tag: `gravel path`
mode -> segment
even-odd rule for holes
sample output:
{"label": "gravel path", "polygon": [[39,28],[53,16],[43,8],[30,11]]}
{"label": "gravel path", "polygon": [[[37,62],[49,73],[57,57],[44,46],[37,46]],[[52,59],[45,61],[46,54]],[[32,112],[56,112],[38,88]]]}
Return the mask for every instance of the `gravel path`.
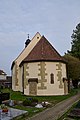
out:
{"label": "gravel path", "polygon": [[27,119],[28,120],[56,120],[61,116],[62,116],[64,112],[65,112],[76,102],[80,99],[80,93],[78,93],[78,94],[74,96],[69,98],[69,99],[63,101],[55,105],[54,107],[47,109],[44,111],[36,115],[31,118]]}

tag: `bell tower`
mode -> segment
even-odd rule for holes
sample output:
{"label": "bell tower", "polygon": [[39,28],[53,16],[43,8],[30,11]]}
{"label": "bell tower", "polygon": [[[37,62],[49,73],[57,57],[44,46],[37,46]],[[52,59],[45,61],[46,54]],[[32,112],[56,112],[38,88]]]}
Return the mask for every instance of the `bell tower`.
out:
{"label": "bell tower", "polygon": [[31,41],[29,38],[29,34],[28,33],[28,38],[25,43],[25,49]]}

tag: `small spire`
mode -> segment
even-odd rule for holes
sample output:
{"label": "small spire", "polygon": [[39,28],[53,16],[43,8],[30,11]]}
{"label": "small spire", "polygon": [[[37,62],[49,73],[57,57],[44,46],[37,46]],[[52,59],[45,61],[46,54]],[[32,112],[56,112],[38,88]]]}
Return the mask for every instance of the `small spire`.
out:
{"label": "small spire", "polygon": [[26,48],[31,41],[29,38],[29,34],[27,34],[27,38],[28,37],[25,43],[25,46]]}
{"label": "small spire", "polygon": [[28,36],[28,40],[29,38],[29,34],[27,34]]}

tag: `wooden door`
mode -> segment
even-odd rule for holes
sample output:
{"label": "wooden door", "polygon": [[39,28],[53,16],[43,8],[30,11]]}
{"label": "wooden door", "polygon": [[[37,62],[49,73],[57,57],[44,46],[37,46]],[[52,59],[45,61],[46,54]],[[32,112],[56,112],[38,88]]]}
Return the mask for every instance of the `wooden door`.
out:
{"label": "wooden door", "polygon": [[29,95],[37,95],[37,82],[31,81],[33,82],[29,82]]}

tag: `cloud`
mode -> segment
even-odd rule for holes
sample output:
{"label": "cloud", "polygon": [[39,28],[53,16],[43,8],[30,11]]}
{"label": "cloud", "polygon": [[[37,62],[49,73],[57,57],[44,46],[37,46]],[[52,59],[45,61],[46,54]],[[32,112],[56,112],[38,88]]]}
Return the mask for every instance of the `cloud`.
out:
{"label": "cloud", "polygon": [[[53,45],[58,51],[62,56],[67,50],[68,49],[70,49],[71,38],[70,37],[72,33],[72,30],[76,28],[75,27],[80,21],[80,1],[78,0],[77,1],[73,0],[50,0],[34,0],[34,3],[33,0],[10,0],[3,0],[1,1],[0,2],[0,57],[1,55],[0,62],[0,68],[4,68],[9,75],[10,73],[10,66],[12,61],[17,57],[24,47],[25,40],[27,39],[27,35],[28,33],[30,34],[30,38],[32,38],[37,31],[46,36],[46,37]],[[63,45],[64,43],[64,47]]]}

